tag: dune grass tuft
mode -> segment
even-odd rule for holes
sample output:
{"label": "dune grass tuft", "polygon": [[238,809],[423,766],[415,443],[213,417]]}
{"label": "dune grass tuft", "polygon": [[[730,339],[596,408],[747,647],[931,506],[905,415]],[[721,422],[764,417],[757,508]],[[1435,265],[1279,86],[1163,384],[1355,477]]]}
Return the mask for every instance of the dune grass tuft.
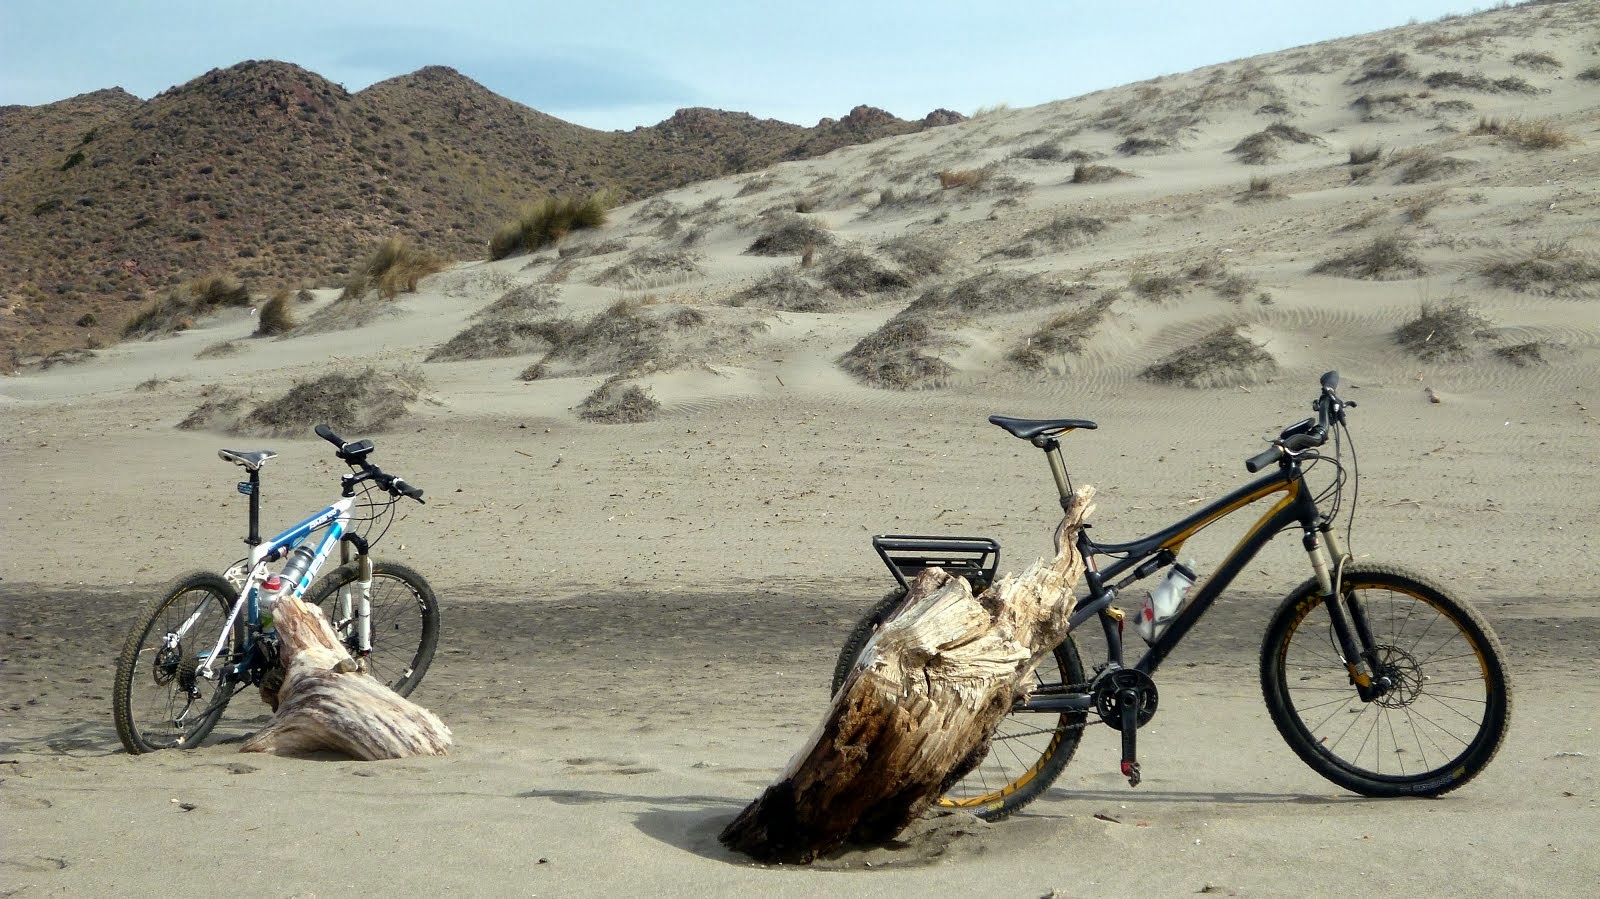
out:
{"label": "dune grass tuft", "polygon": [[614,205],[615,197],[611,192],[602,190],[585,197],[550,197],[531,205],[514,221],[500,227],[490,240],[489,259],[498,260],[517,252],[531,252],[557,243],[574,231],[597,228],[606,223],[608,210]]}
{"label": "dune grass tuft", "polygon": [[404,292],[414,292],[422,278],[443,270],[445,266],[444,260],[415,246],[402,238],[390,238],[381,242],[364,264],[348,278],[339,300],[360,299],[375,289],[383,299],[392,299]]}

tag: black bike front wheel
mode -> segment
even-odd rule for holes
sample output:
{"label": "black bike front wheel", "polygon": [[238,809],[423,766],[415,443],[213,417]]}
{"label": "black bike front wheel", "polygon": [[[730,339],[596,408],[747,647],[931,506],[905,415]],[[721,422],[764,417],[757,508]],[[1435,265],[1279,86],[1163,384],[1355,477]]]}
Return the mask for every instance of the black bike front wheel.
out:
{"label": "black bike front wheel", "polygon": [[[1069,763],[1079,743],[1087,716],[1085,711],[1046,713],[1013,710],[997,725],[983,758],[937,800],[940,807],[966,810],[991,822],[1010,816],[1045,793]],[[895,588],[871,608],[849,633],[836,662],[831,693],[838,694],[869,641],[905,598],[905,589]],[[1065,685],[1083,683],[1086,678],[1075,640],[1070,635],[1043,659],[1033,673],[1034,695],[1061,691]]]}
{"label": "black bike front wheel", "polygon": [[1364,617],[1374,642],[1364,662],[1381,691],[1369,701],[1361,698],[1339,645],[1331,616],[1316,581],[1307,581],[1283,601],[1264,638],[1261,661],[1262,694],[1276,727],[1294,752],[1315,771],[1346,790],[1373,797],[1436,796],[1460,787],[1477,775],[1496,755],[1507,732],[1512,701],[1509,677],[1498,638],[1478,612],[1425,577],[1388,565],[1350,565],[1343,570],[1339,592],[1350,618]]}
{"label": "black bike front wheel", "polygon": [[[368,672],[403,697],[409,695],[425,676],[436,649],[440,626],[439,604],[433,589],[419,573],[399,563],[378,561],[372,563],[372,579],[367,593],[370,606],[370,654],[365,658]],[[348,651],[359,659],[359,612],[362,589],[358,562],[352,562],[328,574],[309,590],[305,601],[321,608]]]}
{"label": "black bike front wheel", "polygon": [[224,670],[238,661],[242,652],[242,627],[236,623],[222,645],[221,653],[207,670],[203,665],[215,650],[237,593],[223,577],[209,572],[193,572],[172,582],[160,595],[146,604],[128,635],[117,664],[113,692],[113,716],[119,738],[129,753],[138,754],[169,748],[192,748],[199,745],[217,724],[236,688]]}

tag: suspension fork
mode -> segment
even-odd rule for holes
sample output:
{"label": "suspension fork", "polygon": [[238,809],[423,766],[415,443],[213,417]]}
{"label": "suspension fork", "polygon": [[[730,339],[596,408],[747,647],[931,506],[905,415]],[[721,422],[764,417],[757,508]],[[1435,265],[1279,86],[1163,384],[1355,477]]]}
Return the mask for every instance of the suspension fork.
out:
{"label": "suspension fork", "polygon": [[371,633],[371,605],[370,598],[373,573],[373,564],[365,542],[354,535],[347,535],[341,545],[341,565],[348,564],[353,553],[357,564],[358,577],[355,582],[339,591],[336,600],[336,618],[342,633],[354,635],[353,655],[360,657],[370,654],[372,648]]}
{"label": "suspension fork", "polygon": [[1334,635],[1351,681],[1363,701],[1370,701],[1386,692],[1390,685],[1375,664],[1375,644],[1367,617],[1357,598],[1344,592],[1342,582],[1345,554],[1342,544],[1329,521],[1321,518],[1314,528],[1306,528],[1303,540],[1334,630]]}

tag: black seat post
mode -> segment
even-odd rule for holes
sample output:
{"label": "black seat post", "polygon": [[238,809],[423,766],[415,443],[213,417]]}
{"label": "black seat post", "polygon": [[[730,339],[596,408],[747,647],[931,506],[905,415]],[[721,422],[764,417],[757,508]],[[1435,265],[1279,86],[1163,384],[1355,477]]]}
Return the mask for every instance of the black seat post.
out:
{"label": "black seat post", "polygon": [[249,469],[248,474],[249,520],[249,531],[245,542],[252,547],[258,546],[262,542],[259,531],[260,513],[260,482],[258,469]]}

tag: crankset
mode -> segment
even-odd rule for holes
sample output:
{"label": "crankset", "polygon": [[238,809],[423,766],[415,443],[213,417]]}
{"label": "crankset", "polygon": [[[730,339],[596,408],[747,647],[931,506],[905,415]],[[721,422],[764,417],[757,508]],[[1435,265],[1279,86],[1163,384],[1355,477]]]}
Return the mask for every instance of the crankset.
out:
{"label": "crankset", "polygon": [[1142,727],[1153,718],[1158,706],[1158,691],[1152,678],[1144,672],[1136,669],[1123,668],[1111,671],[1096,680],[1093,687],[1096,708],[1104,723],[1116,730],[1127,730],[1130,710],[1133,728]]}
{"label": "crankset", "polygon": [[1152,678],[1144,672],[1136,669],[1119,668],[1102,672],[1093,685],[1094,701],[1103,722],[1122,733],[1122,748],[1121,771],[1131,786],[1137,786],[1141,780],[1141,770],[1136,754],[1136,731],[1154,717],[1158,702],[1158,692]]}

